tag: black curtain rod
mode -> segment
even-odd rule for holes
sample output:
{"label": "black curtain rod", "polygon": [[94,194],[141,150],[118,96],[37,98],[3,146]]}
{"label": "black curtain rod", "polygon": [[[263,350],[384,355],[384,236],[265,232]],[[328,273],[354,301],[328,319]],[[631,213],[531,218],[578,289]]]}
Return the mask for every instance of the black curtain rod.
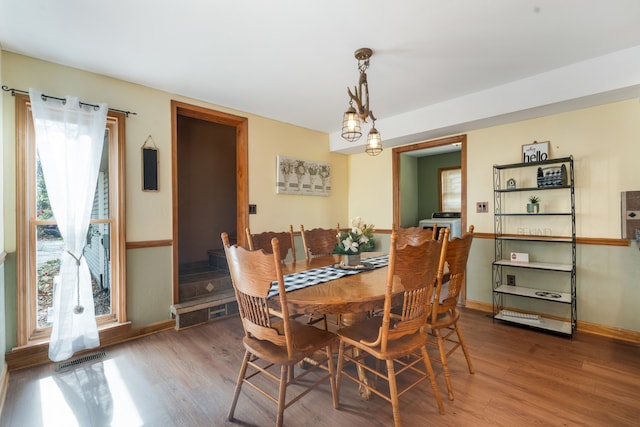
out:
{"label": "black curtain rod", "polygon": [[[27,91],[11,88],[5,85],[3,85],[1,90],[11,92],[11,95],[14,96],[16,92],[24,94],[29,95],[29,92]],[[137,115],[137,113],[113,108],[109,108],[109,110],[125,114],[126,118],[130,115]],[[42,94],[42,98],[45,100],[50,98],[51,99],[60,100],[58,101],[66,102],[66,99],[58,97]],[[99,107],[99,105],[80,102],[80,105],[88,106],[92,107],[97,110]]]}

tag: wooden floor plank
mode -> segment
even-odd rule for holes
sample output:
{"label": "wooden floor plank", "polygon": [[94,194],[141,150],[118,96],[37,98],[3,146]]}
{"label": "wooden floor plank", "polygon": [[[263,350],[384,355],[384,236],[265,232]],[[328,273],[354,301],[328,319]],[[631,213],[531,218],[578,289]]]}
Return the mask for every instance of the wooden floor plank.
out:
{"label": "wooden floor plank", "polygon": [[[463,426],[636,426],[640,416],[640,346],[577,332],[572,339],[494,322],[483,313],[463,309],[461,323],[477,373],[470,375],[462,352],[453,353],[449,362],[455,396],[455,401],[448,401],[442,367],[434,362],[438,383],[445,402],[446,415],[439,415],[430,385],[426,382],[399,398],[404,425]],[[90,425],[213,426],[233,425],[225,421],[242,356],[242,326],[239,317],[231,317],[180,331],[168,331],[108,348],[106,358],[85,363],[63,372],[55,372],[53,364],[11,372],[7,396],[0,419],[0,426],[66,427]],[[391,406],[376,396],[367,401],[360,399],[356,384],[344,379],[341,391],[341,410],[333,410],[328,383],[322,386],[285,411],[285,426],[311,425],[318,427],[331,427],[344,425],[380,427],[392,424]],[[272,426],[275,422],[275,407],[255,392],[243,390],[236,410],[237,426]],[[428,350],[432,357],[437,357],[437,348],[431,345]],[[57,411],[62,417],[51,417]]]}

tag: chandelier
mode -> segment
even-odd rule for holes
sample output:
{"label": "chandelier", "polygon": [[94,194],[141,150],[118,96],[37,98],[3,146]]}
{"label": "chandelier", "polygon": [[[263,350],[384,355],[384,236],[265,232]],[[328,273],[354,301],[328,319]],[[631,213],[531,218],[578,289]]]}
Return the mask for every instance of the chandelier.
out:
{"label": "chandelier", "polygon": [[361,48],[356,50],[354,56],[358,60],[359,80],[358,85],[354,87],[353,93],[350,88],[346,88],[349,96],[349,107],[343,116],[341,136],[348,141],[355,142],[362,136],[361,123],[366,123],[368,118],[373,122],[367,138],[367,142],[365,150],[369,155],[378,155],[382,150],[382,143],[380,134],[375,127],[375,123],[376,119],[369,107],[369,94],[367,77],[366,72],[369,66],[369,60],[373,53],[372,49],[366,48]]}

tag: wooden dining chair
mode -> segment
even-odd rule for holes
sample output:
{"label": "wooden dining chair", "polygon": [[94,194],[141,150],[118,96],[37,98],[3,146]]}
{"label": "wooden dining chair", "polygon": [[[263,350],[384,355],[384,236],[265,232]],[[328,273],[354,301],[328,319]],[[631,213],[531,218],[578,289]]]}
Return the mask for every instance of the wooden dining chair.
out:
{"label": "wooden dining chair", "polygon": [[288,232],[273,232],[271,231],[252,234],[249,228],[245,228],[249,250],[257,250],[261,249],[270,254],[272,250],[271,243],[271,239],[275,236],[278,240],[280,245],[281,261],[284,262],[291,251],[291,259],[294,263],[296,260],[296,254],[293,227],[290,224]]}
{"label": "wooden dining chair", "polygon": [[395,230],[398,237],[397,240],[397,245],[401,246],[407,244],[417,245],[424,241],[433,239],[438,237],[434,236],[434,232],[437,228],[434,224],[434,228],[425,228],[417,226],[418,227],[399,228]]}
{"label": "wooden dining chair", "polygon": [[[428,336],[423,330],[429,311],[429,302],[432,297],[436,281],[442,276],[448,237],[446,232],[442,239],[425,241],[415,246],[409,244],[397,247],[397,233],[393,231],[391,237],[388,271],[383,314],[337,330],[340,341],[338,357],[337,378],[338,398],[343,375],[364,387],[369,387],[361,379],[345,368],[344,361],[351,363],[380,379],[388,381],[388,390],[370,387],[370,391],[391,403],[395,427],[401,426],[399,403],[399,397],[422,381],[429,379],[441,414],[445,411],[426,348]],[[402,311],[396,315],[391,312],[395,292],[402,289]],[[386,362],[386,371],[370,367],[365,361],[367,355],[373,356],[376,360]],[[397,382],[396,377],[403,375],[402,381]],[[347,347],[352,347],[352,352],[345,351]],[[423,363],[425,370],[419,368]]]}
{"label": "wooden dining chair", "polygon": [[463,233],[461,237],[455,237],[449,241],[446,256],[446,264],[448,265],[449,281],[443,284],[442,279],[438,281],[433,301],[432,312],[427,321],[427,326],[430,330],[430,333],[436,337],[440,356],[438,361],[442,364],[448,391],[448,400],[454,400],[454,396],[447,359],[456,349],[462,348],[470,374],[474,373],[472,362],[458,322],[460,315],[457,307],[461,289],[464,283],[468,258],[473,238],[474,225],[470,225],[468,232]]}
{"label": "wooden dining chair", "polygon": [[[264,232],[256,234],[251,234],[250,229],[246,227],[246,233],[249,250],[257,250],[261,249],[268,253],[272,253],[271,241],[274,237],[278,239],[280,245],[281,257],[281,262],[285,262],[289,249],[291,252],[291,261],[294,262],[296,261],[294,234],[292,224],[289,227],[289,232]],[[309,313],[304,315],[307,320],[307,324],[314,324],[322,322],[324,326],[324,329],[328,329],[327,319],[325,315],[316,315],[312,313]],[[293,316],[296,317],[300,317],[303,315]]]}
{"label": "wooden dining chair", "polygon": [[304,250],[307,261],[313,257],[329,255],[332,254],[337,242],[337,236],[340,228],[338,223],[336,229],[315,228],[310,230],[305,230],[302,224],[300,226]]}
{"label": "wooden dining chair", "polygon": [[[300,323],[289,317],[278,239],[272,238],[272,254],[267,254],[262,251],[251,251],[235,245],[230,245],[227,233],[222,233],[221,237],[227,259],[245,334],[243,340],[245,352],[228,416],[228,420],[233,420],[236,406],[241,389],[244,383],[277,404],[276,426],[282,426],[285,409],[329,378],[334,408],[338,407],[334,365],[332,357],[332,347],[336,340],[336,335],[328,331]],[[277,282],[279,293],[280,311],[270,310],[267,299],[272,282]],[[305,364],[305,370],[295,366],[314,354],[312,362]],[[274,387],[268,387],[266,382],[270,379],[279,384],[277,394],[274,393]],[[299,389],[287,399],[287,391],[294,386]],[[309,376],[315,372],[322,375]]]}

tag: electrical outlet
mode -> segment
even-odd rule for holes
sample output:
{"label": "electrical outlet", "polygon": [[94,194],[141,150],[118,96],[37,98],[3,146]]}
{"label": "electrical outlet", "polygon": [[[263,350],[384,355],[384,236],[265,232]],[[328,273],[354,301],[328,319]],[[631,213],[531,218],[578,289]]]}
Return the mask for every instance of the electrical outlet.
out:
{"label": "electrical outlet", "polygon": [[507,285],[515,286],[516,284],[516,276],[514,275],[509,275],[508,273],[507,278]]}
{"label": "electrical outlet", "polygon": [[479,213],[487,213],[488,211],[488,202],[477,202],[476,205],[476,212]]}

